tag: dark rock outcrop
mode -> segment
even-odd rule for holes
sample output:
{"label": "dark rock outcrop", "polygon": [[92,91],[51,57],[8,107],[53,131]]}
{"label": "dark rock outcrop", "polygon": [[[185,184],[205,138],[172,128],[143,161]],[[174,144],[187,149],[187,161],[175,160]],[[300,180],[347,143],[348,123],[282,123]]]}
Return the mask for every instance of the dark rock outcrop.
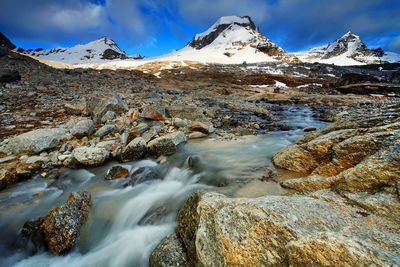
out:
{"label": "dark rock outcrop", "polygon": [[0,48],[1,46],[6,47],[11,50],[15,49],[16,47],[4,34],[0,32]]}
{"label": "dark rock outcrop", "polygon": [[12,82],[16,81],[21,80],[21,77],[18,71],[17,70],[5,69],[0,69],[0,82],[5,83]]}

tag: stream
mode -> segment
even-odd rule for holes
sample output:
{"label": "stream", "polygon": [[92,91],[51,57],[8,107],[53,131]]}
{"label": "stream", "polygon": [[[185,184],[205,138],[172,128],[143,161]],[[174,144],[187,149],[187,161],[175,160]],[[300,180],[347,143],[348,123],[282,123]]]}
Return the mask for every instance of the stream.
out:
{"label": "stream", "polygon": [[[185,145],[174,155],[161,164],[156,160],[148,159],[126,163],[111,162],[99,167],[78,170],[62,169],[64,174],[59,179],[45,179],[38,175],[31,179],[11,186],[0,193],[0,266],[97,266],[147,266],[150,253],[161,239],[175,230],[177,212],[180,206],[192,191],[229,184],[227,192],[232,197],[255,197],[269,194],[279,195],[287,192],[274,181],[260,181],[268,168],[272,167],[271,158],[276,152],[297,140],[304,135],[304,128],[311,127],[318,128],[326,124],[314,118],[311,108],[304,106],[283,106],[284,110],[281,115],[282,122],[290,126],[294,130],[274,132],[264,135],[243,137],[221,141],[210,139],[191,141]],[[88,221],[81,230],[80,243],[75,249],[63,256],[55,256],[45,251],[33,252],[32,244],[22,244],[20,231],[24,222],[44,216],[49,209],[65,203],[71,191],[86,190],[92,193],[93,204]],[[139,168],[144,167],[156,168],[163,178],[126,186],[129,178],[108,181],[103,178],[105,173],[111,166],[120,165],[126,168],[132,173]]]}

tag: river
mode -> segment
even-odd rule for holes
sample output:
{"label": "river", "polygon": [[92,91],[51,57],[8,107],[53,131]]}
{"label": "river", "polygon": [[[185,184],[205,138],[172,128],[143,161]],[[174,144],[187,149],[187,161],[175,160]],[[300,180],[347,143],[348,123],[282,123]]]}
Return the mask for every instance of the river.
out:
{"label": "river", "polygon": [[[259,180],[272,165],[270,158],[282,148],[294,142],[304,135],[304,128],[311,127],[318,128],[326,124],[313,118],[313,112],[310,107],[294,106],[285,106],[281,116],[282,123],[292,126],[292,130],[273,132],[265,135],[241,137],[222,141],[210,139],[189,142],[176,153],[161,164],[157,161],[148,159],[122,164],[115,162],[110,162],[100,167],[75,170],[63,169],[64,174],[58,179],[46,179],[36,176],[32,179],[11,186],[0,193],[0,266],[97,266],[147,266],[150,253],[163,237],[173,232],[175,228],[178,208],[190,193],[196,190],[216,187],[226,184],[231,185],[225,190],[231,197],[255,197],[268,194],[283,194],[287,192],[275,182]],[[21,242],[20,230],[24,222],[44,216],[49,209],[65,203],[70,192],[83,189],[92,192],[93,205],[88,221],[82,229],[79,245],[65,256],[55,256],[45,251],[33,253],[32,245]],[[162,179],[151,180],[138,184],[126,186],[128,178],[111,181],[104,180],[105,171],[115,165],[121,165],[133,172],[141,167],[154,167],[161,174]]]}

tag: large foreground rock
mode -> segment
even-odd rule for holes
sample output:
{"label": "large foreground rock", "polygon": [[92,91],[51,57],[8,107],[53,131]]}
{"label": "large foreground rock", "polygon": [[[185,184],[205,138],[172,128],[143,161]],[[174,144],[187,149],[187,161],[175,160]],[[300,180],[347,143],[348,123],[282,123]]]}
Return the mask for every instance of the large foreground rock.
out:
{"label": "large foreground rock", "polygon": [[99,165],[104,162],[109,158],[110,152],[105,149],[106,148],[88,147],[79,147],[75,149],[74,149],[72,154],[74,159],[79,163],[83,165],[94,166]]}
{"label": "large foreground rock", "polygon": [[54,148],[58,145],[60,141],[62,136],[67,133],[67,130],[63,128],[55,128],[51,129],[40,129],[31,131],[17,136],[12,138],[4,148],[2,152],[8,153],[12,153],[29,152],[38,153]]}
{"label": "large foreground rock", "polygon": [[173,154],[177,152],[177,146],[181,144],[186,142],[186,138],[183,132],[178,131],[155,139],[151,141],[147,144],[148,151],[151,156],[169,155]]}
{"label": "large foreground rock", "polygon": [[64,205],[51,209],[47,214],[43,222],[44,236],[49,249],[56,254],[61,254],[66,252],[72,248],[77,244],[79,237],[81,227],[87,220],[91,206],[91,194],[86,191],[80,191],[78,192],[72,192],[69,196],[68,200]]}
{"label": "large foreground rock", "polygon": [[267,196],[254,199],[231,199],[217,193],[195,193],[190,196],[179,212],[177,232],[178,236],[183,243],[189,262],[201,266],[317,266],[395,266],[400,264],[400,258],[398,252],[400,248],[400,230],[399,226],[382,219],[359,208],[346,205],[345,199],[329,191],[321,191],[316,193],[311,197],[294,195],[290,196]]}

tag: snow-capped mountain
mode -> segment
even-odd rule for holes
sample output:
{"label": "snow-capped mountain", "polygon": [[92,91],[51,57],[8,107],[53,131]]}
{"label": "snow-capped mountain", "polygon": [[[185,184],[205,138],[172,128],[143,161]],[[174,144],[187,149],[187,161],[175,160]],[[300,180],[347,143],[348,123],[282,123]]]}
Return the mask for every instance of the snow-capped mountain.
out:
{"label": "snow-capped mountain", "polygon": [[34,50],[30,49],[25,51],[26,54],[37,57],[47,60],[56,61],[72,64],[87,63],[100,63],[105,62],[116,59],[120,60],[131,59],[138,59],[142,57],[139,55],[134,55],[130,56],[120,49],[116,43],[112,40],[106,37],[101,38],[83,45],[79,44],[75,46],[66,48],[54,48],[45,50],[40,48]]}
{"label": "snow-capped mountain", "polygon": [[384,58],[379,56],[381,53],[381,51],[372,51],[362,42],[361,38],[350,31],[349,31],[338,39],[331,43],[321,46],[313,48],[303,52],[293,53],[304,62],[316,62],[340,65],[356,65],[367,64],[384,63]]}
{"label": "snow-capped mountain", "polygon": [[169,54],[159,57],[159,59],[184,60],[190,60],[204,62],[227,63],[234,63],[272,61],[299,62],[297,57],[288,53],[284,50],[262,35],[258,28],[254,24],[250,17],[246,16],[226,16],[221,18],[203,33],[197,34],[194,37],[184,48]]}

